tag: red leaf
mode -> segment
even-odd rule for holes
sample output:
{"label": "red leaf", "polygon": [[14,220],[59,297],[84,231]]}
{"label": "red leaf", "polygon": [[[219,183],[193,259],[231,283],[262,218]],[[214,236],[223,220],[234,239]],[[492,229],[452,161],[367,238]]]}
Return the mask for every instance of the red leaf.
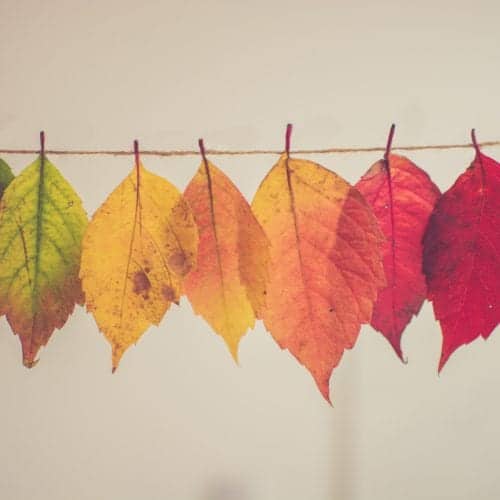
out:
{"label": "red leaf", "polygon": [[384,268],[388,287],[380,291],[374,309],[371,325],[386,337],[399,357],[403,360],[401,348],[401,336],[406,326],[419,311],[426,296],[426,288],[425,277],[422,272],[422,240],[429,217],[440,194],[439,190],[426,173],[407,158],[395,155],[388,155],[387,160],[380,160],[374,164],[355,186],[361,192],[372,209],[386,238],[383,253]]}
{"label": "red leaf", "polygon": [[452,353],[460,346],[469,343],[481,335],[485,340],[500,321],[500,310],[498,300],[500,296],[500,164],[481,153],[476,145],[476,157],[469,168],[439,200],[429,222],[424,241],[424,272],[427,278],[428,298],[432,301],[436,318],[440,321],[443,337],[442,351],[439,366],[440,371]]}

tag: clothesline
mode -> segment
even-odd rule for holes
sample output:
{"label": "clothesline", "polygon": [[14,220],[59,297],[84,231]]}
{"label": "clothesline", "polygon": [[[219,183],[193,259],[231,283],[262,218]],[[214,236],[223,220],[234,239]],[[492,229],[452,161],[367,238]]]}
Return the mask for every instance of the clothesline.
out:
{"label": "clothesline", "polygon": [[[290,150],[290,154],[304,155],[315,154],[343,154],[354,153],[385,152],[386,147],[331,147],[333,148],[315,149],[302,149]],[[83,156],[130,156],[134,155],[134,150],[92,150],[76,149],[72,150],[54,149],[46,149],[45,154],[50,155]],[[281,155],[283,150],[262,149],[244,150],[206,149],[206,154],[214,156],[234,156],[257,155]],[[412,151],[466,149],[475,147],[472,143],[465,143],[461,144],[414,145],[404,146],[395,146],[390,149],[393,151]],[[140,150],[141,156],[171,157],[194,156],[201,155],[199,150]],[[0,154],[19,155],[30,155],[37,154],[41,151],[37,149],[17,149],[1,148]],[[500,146],[500,140],[477,143],[482,148]]]}

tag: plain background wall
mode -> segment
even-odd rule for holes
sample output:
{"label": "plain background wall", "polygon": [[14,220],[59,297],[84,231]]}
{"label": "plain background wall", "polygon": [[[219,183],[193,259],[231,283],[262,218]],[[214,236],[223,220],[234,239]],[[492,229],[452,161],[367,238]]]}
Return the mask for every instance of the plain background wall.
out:
{"label": "plain background wall", "polygon": [[[309,373],[287,352],[281,351],[260,324],[241,341],[241,367],[235,365],[222,342],[184,301],[172,309],[158,328],[152,328],[126,354],[116,375],[111,375],[109,346],[90,317],[80,307],[42,352],[39,365],[30,371],[22,367],[19,341],[0,319],[0,498],[8,500],[173,499],[240,500],[499,499],[500,331],[457,351],[439,377],[436,372],[442,335],[428,303],[407,329],[402,342],[409,364],[400,363],[383,337],[365,325],[355,349],[347,353],[332,378],[333,409],[323,401]],[[394,144],[468,143],[470,127],[476,127],[479,140],[500,139],[500,32],[498,28],[500,5],[497,1],[348,2],[206,1],[66,1],[2,0],[0,10],[0,147],[38,148],[38,131],[46,130],[48,148],[130,148],[135,137],[143,148],[196,148],[196,140],[203,135],[208,147],[245,148],[282,148],[285,123],[295,123],[292,145],[296,148],[384,145],[390,123],[398,123]],[[85,158],[50,157],[79,192],[90,216],[132,167],[132,158]],[[444,191],[473,159],[473,150],[411,153]],[[276,157],[262,156],[241,158],[212,158],[250,199]],[[143,158],[145,165],[183,189],[199,165],[199,158]],[[311,156],[353,183],[380,156],[376,154]],[[4,156],[17,173],[35,157]],[[484,152],[500,157],[500,148]]]}

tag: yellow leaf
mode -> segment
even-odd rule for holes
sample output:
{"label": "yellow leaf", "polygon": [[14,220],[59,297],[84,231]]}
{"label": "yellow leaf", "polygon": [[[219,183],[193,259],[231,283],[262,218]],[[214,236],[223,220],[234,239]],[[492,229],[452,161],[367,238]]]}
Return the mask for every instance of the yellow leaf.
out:
{"label": "yellow leaf", "polygon": [[194,264],[197,245],[197,229],[189,207],[178,190],[166,180],[146,170],[141,164],[137,165],[127,178],[115,189],[93,217],[84,236],[80,276],[86,297],[87,309],[92,312],[100,329],[112,345],[112,363],[114,372],[126,348],[137,341],[150,325],[159,323],[172,302],[178,303],[183,279]]}

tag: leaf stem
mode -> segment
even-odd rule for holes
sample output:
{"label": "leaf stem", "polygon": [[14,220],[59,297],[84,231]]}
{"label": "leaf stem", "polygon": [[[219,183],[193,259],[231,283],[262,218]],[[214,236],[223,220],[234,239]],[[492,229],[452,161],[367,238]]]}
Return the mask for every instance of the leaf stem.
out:
{"label": "leaf stem", "polygon": [[44,131],[40,131],[40,155],[43,159],[43,157],[45,154],[45,133]]}
{"label": "leaf stem", "polygon": [[285,139],[285,151],[288,158],[290,155],[290,146],[291,136],[293,125],[289,123],[290,124],[287,124]]}
{"label": "leaf stem", "polygon": [[476,152],[476,158],[479,164],[481,173],[481,180],[482,186],[481,190],[484,190],[485,185],[486,181],[486,174],[482,159],[482,155],[476,138],[475,129],[471,129],[471,135],[472,143]]}
{"label": "leaf stem", "polygon": [[480,155],[480,151],[478,143],[476,138],[475,129],[472,129],[471,131],[471,135],[472,143],[478,156]]}
{"label": "leaf stem", "polygon": [[385,162],[387,167],[388,167],[389,155],[391,150],[392,144],[393,139],[395,131],[395,124],[392,124],[390,130],[387,141],[386,146],[384,157]]}
{"label": "leaf stem", "polygon": [[139,193],[140,177],[140,160],[139,147],[138,140],[134,140],[133,147],[134,145],[135,170],[136,169],[137,190],[137,193]]}
{"label": "leaf stem", "polygon": [[135,164],[136,168],[139,168],[140,159],[139,156],[139,149],[138,140],[134,140],[133,147],[134,145],[134,150]]}
{"label": "leaf stem", "polygon": [[207,161],[205,148],[203,139],[201,137],[198,141],[199,149],[200,149],[200,153],[202,157],[202,159],[205,165],[207,165]]}

